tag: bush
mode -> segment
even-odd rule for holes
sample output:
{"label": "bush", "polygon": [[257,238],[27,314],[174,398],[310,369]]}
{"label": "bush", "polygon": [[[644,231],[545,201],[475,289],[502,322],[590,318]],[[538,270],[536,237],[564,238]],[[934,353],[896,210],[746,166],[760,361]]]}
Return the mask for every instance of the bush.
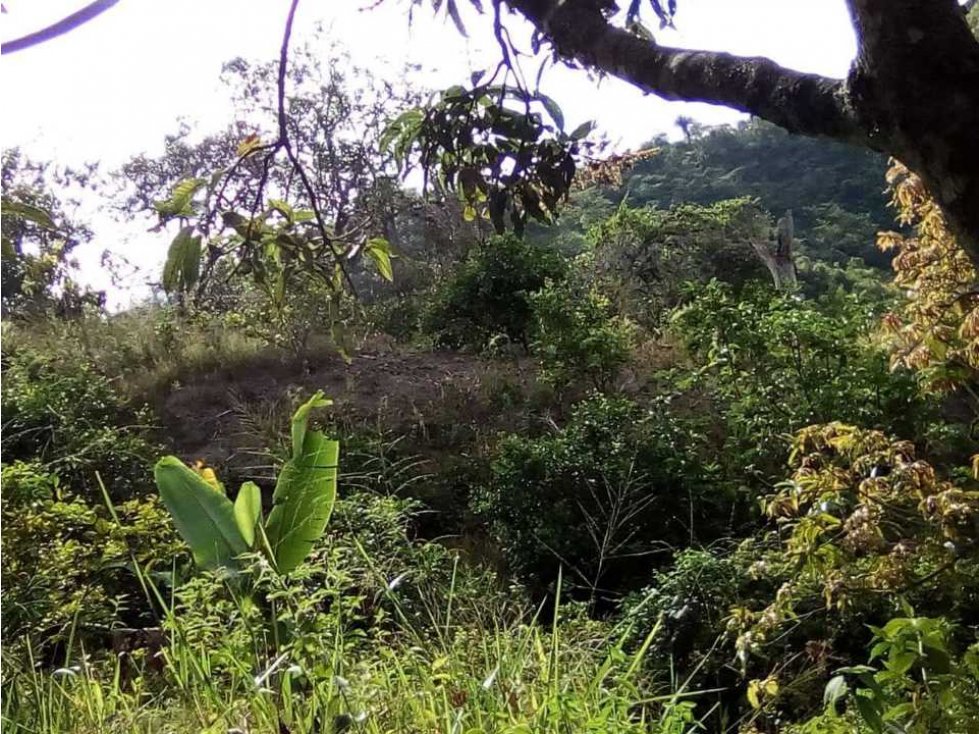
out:
{"label": "bush", "polygon": [[98,472],[113,498],[123,500],[145,493],[151,486],[149,464],[160,451],[148,438],[152,420],[148,410],[128,405],[111,381],[82,360],[66,364],[53,356],[43,356],[29,349],[4,356],[2,391],[3,434],[2,447],[5,463],[19,460],[39,463],[85,500],[94,504],[102,504],[102,494],[95,477]]}
{"label": "bush", "polygon": [[594,397],[577,405],[566,427],[539,439],[512,435],[505,437],[499,446],[489,483],[474,492],[473,506],[503,547],[509,566],[540,591],[554,580],[561,565],[569,586],[585,591],[590,598],[607,598],[638,587],[658,558],[669,557],[671,547],[713,537],[722,529],[730,512],[730,499],[708,487],[706,471],[698,454],[703,441],[661,406],[646,410],[623,398]]}
{"label": "bush", "polygon": [[[958,655],[952,640],[955,626],[943,617],[894,617],[881,628],[873,628],[874,636],[869,660],[878,667],[860,666],[843,668],[827,685],[824,697],[830,714],[837,715],[839,703],[852,704],[871,731],[884,731],[885,725],[910,734],[941,732],[948,734],[965,734],[979,730],[979,643],[974,643]],[[848,679],[852,680],[853,693],[848,697]]]}
{"label": "bush", "polygon": [[732,553],[719,552],[698,548],[688,548],[677,553],[671,567],[654,572],[652,584],[627,598],[623,605],[623,619],[635,625],[634,630],[640,642],[659,623],[659,633],[654,641],[655,651],[679,664],[683,663],[691,652],[708,649],[723,632],[730,606],[744,597],[749,579],[746,565],[739,562],[745,560]]}
{"label": "bush", "polygon": [[890,371],[886,356],[870,341],[876,329],[874,306],[848,294],[817,302],[774,293],[768,288],[747,289],[737,296],[729,285],[714,281],[696,291],[689,303],[674,313],[671,327],[695,359],[695,367],[674,380],[709,397],[720,424],[723,446],[719,454],[736,477],[746,468],[769,479],[781,473],[787,436],[809,424],[841,420],[868,427],[885,427],[909,435],[922,435],[922,426],[934,413],[920,397],[912,374]]}
{"label": "bush", "polygon": [[620,370],[629,361],[636,328],[628,319],[614,314],[609,301],[594,288],[575,287],[566,281],[559,284],[551,284],[531,298],[536,319],[534,349],[539,355],[544,380],[557,387],[588,379],[596,389],[603,391],[609,388]]}
{"label": "bush", "polygon": [[748,244],[762,215],[752,200],[743,198],[723,201],[707,206],[684,204],[667,209],[648,207],[634,208],[623,203],[611,217],[589,229],[588,236],[592,246],[590,267],[595,280],[614,303],[617,311],[649,327],[659,327],[664,315],[682,300],[684,284],[688,282],[704,283],[715,277],[739,288],[749,281],[768,278],[764,268]]}
{"label": "bush", "polygon": [[432,335],[437,346],[455,349],[466,347],[479,350],[485,348],[494,337],[503,336],[513,343],[528,347],[533,314],[530,297],[550,280],[559,280],[564,276],[565,267],[559,256],[551,250],[528,244],[512,235],[494,238],[473,250],[468,259],[456,273],[440,286],[423,318],[423,325],[426,332]]}
{"label": "bush", "polygon": [[81,641],[92,635],[104,637],[109,628],[120,621],[130,626],[142,626],[147,620],[148,603],[132,566],[133,560],[142,565],[161,560],[169,561],[177,545],[166,512],[155,498],[127,500],[114,507],[119,519],[118,525],[105,505],[92,503],[74,493],[55,476],[36,463],[15,462],[2,468],[2,577],[3,599],[2,631],[5,641],[39,644],[66,639],[71,632]]}

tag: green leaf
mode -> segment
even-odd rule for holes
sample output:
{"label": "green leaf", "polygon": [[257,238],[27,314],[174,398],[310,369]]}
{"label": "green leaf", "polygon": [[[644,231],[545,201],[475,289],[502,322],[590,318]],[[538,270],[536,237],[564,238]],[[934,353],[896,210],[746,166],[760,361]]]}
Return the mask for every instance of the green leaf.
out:
{"label": "green leaf", "polygon": [[[285,574],[302,563],[325,529],[335,503],[339,446],[337,441],[327,439],[320,431],[306,431],[306,417],[314,402],[321,399],[319,393],[298,411],[293,422],[293,437],[300,436],[302,446],[294,446],[294,458],[287,462],[280,473],[273,497],[274,504],[265,528],[278,570]],[[297,429],[297,422],[303,425]]]}
{"label": "green leaf", "polygon": [[171,515],[178,532],[190,548],[197,565],[203,568],[213,568],[221,566],[233,568],[237,566],[236,557],[249,549],[238,528],[232,503],[226,496],[215,491],[204,479],[173,456],[166,456],[157,463],[154,469],[154,475],[161,499]]}
{"label": "green leaf", "polygon": [[577,141],[582,139],[592,132],[595,126],[594,121],[588,121],[581,124],[572,131],[569,137],[573,140]]}
{"label": "green leaf", "polygon": [[310,399],[296,410],[291,422],[291,437],[293,448],[292,459],[300,460],[305,443],[305,436],[308,425],[309,415],[313,409],[331,406],[333,401],[324,397],[322,391],[317,391]]}
{"label": "green leaf", "polygon": [[194,211],[192,204],[193,197],[199,190],[207,184],[207,180],[203,178],[190,178],[182,181],[175,185],[172,191],[170,199],[155,202],[154,207],[160,215],[175,217],[192,215]]}
{"label": "green leaf", "polygon": [[824,690],[823,702],[827,710],[834,715],[838,714],[837,705],[840,699],[845,698],[848,692],[848,687],[844,675],[837,675],[828,682]]}
{"label": "green leaf", "polygon": [[193,235],[194,226],[188,226],[181,229],[171,243],[163,270],[162,283],[164,290],[168,293],[187,290],[195,285],[199,277],[202,237]]}
{"label": "green leaf", "polygon": [[0,203],[0,214],[5,217],[11,217],[28,221],[44,229],[55,231],[57,228],[49,213],[43,209],[23,202],[12,201],[4,197]]}
{"label": "green leaf", "polygon": [[367,243],[365,247],[365,253],[374,262],[375,266],[382,277],[389,282],[393,282],[394,278],[391,257],[392,252],[389,242],[383,238],[372,238]]}
{"label": "green leaf", "polygon": [[892,650],[885,667],[891,671],[903,675],[913,667],[918,660],[918,655],[915,651],[907,650]]}
{"label": "green leaf", "polygon": [[277,211],[291,224],[294,220],[294,209],[286,202],[279,199],[269,199],[269,205],[273,210]]}
{"label": "green leaf", "polygon": [[559,130],[563,131],[565,122],[563,112],[561,108],[554,99],[546,95],[538,94],[537,97]]}
{"label": "green leaf", "polygon": [[409,137],[418,130],[424,118],[425,114],[421,109],[416,108],[407,111],[403,113],[390,123],[383,132],[379,140],[379,149],[386,152],[393,142],[397,139],[404,136]]}
{"label": "green leaf", "polygon": [[261,516],[261,490],[255,483],[250,481],[242,484],[234,504],[234,515],[237,526],[243,538],[249,547],[254,548],[255,544],[256,527],[260,526]]}
{"label": "green leaf", "polygon": [[857,708],[864,721],[871,729],[875,733],[883,731],[883,722],[881,713],[875,701],[863,695],[857,695],[854,700]]}

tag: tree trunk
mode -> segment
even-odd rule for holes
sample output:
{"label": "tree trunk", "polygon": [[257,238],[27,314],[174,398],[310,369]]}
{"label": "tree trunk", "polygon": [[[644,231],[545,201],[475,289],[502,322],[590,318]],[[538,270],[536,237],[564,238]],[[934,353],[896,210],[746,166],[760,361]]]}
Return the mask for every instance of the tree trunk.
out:
{"label": "tree trunk", "polygon": [[797,273],[793,255],[794,233],[794,224],[791,209],[778,221],[774,238],[768,237],[752,239],[751,244],[756,253],[768,269],[773,278],[775,289],[781,292],[790,292],[796,290],[798,286]]}
{"label": "tree trunk", "polygon": [[945,213],[961,245],[979,265],[979,43],[972,35],[955,0],[850,0],[850,7],[860,43],[858,54],[847,80],[850,95],[862,127],[880,142],[879,148],[893,155],[919,174]]}

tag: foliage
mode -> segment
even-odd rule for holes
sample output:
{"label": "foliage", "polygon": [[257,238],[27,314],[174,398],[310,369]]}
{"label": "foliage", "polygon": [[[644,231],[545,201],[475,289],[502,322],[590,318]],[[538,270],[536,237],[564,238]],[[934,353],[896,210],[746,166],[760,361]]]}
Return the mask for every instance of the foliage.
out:
{"label": "foliage", "polygon": [[104,639],[112,627],[121,623],[137,624],[151,621],[133,565],[166,561],[176,544],[162,507],[152,498],[126,500],[116,505],[113,515],[99,499],[85,498],[37,463],[16,461],[2,465],[2,545],[3,629],[5,657],[21,655],[29,644],[46,648],[56,641]]}
{"label": "foliage", "polygon": [[96,476],[97,472],[113,498],[124,499],[145,493],[149,474],[146,467],[157,448],[149,439],[151,416],[147,410],[129,405],[113,383],[83,359],[66,363],[57,357],[28,349],[5,352],[2,389],[3,436],[2,446],[5,463],[19,460],[39,463],[88,501],[100,504],[102,496]]}
{"label": "foliage", "polygon": [[901,164],[895,162],[887,174],[900,223],[915,226],[916,237],[904,237],[894,232],[883,232],[878,235],[878,246],[885,250],[896,249],[898,254],[894,259],[895,283],[911,295],[901,310],[884,316],[883,324],[892,349],[892,363],[915,369],[929,388],[941,392],[969,383],[974,384],[979,376],[979,293],[976,289],[977,273],[970,258],[957,244],[938,205],[925,189],[921,180]]}
{"label": "foliage", "polygon": [[[391,160],[380,152],[379,140],[384,119],[415,98],[413,94],[355,67],[334,47],[329,64],[322,61],[322,51],[311,43],[293,51],[284,78],[278,76],[278,62],[254,63],[238,58],[224,65],[225,81],[230,87],[238,116],[225,131],[191,143],[189,128],[167,138],[167,152],[161,158],[135,157],[120,172],[129,189],[128,210],[151,212],[163,226],[175,220],[180,228],[172,242],[163,272],[162,288],[175,299],[205,306],[210,299],[208,290],[222,272],[225,277],[248,276],[264,300],[266,315],[286,327],[310,310],[316,318],[339,322],[336,302],[345,287],[355,288],[354,273],[363,273],[365,260],[385,281],[393,279],[392,252],[385,235],[401,197],[393,195]],[[294,296],[303,294],[316,280],[320,286],[316,295],[294,305]],[[278,121],[272,130],[254,121],[262,118]],[[314,309],[317,301],[328,303],[329,309]],[[358,81],[356,90],[349,80],[355,75]]]}
{"label": "foliage", "polygon": [[[973,643],[959,656],[953,650],[953,626],[946,618],[894,617],[881,628],[873,628],[874,635],[870,658],[878,666],[866,665],[845,667],[827,684],[825,698],[829,710],[835,714],[841,701],[852,702],[867,726],[875,733],[899,729],[910,734],[940,731],[950,734],[963,734],[974,730],[979,723],[979,643]],[[851,695],[847,696],[849,687],[846,681],[851,676],[858,680]]]}
{"label": "foliage", "polygon": [[[882,223],[877,157],[786,136],[759,122],[709,131],[678,121],[687,140],[583,168],[589,124],[567,134],[559,107],[517,79],[518,60],[384,126],[383,120],[418,102],[410,88],[371,80],[359,91],[353,69],[309,47],[295,55],[280,89],[276,65],[233,60],[225,69],[238,105],[233,125],[201,140],[186,128],[168,139],[165,155],[131,160],[125,212],[149,211],[176,235],[161,279],[168,301],[119,314],[69,313],[53,305],[70,280],[68,199],[47,180],[8,194],[5,156],[4,256],[20,241],[32,257],[50,243],[55,267],[32,274],[45,295],[4,326],[3,441],[3,724],[32,731],[616,731],[869,732],[881,719],[912,732],[975,729],[975,611],[979,606],[979,488],[960,444],[970,419],[971,279],[942,220],[913,177],[896,168],[891,181],[904,225],[917,224],[917,236],[884,235],[880,242],[897,246],[897,285],[912,297],[886,338],[899,349],[922,337],[929,352],[897,351],[890,371],[876,324],[900,295],[883,280],[869,234]],[[753,246],[772,229],[765,209],[795,209],[800,231],[794,261],[800,286],[791,296],[773,292]],[[338,487],[338,444],[308,426],[312,399],[289,421],[291,399],[322,379],[339,398],[334,425],[346,448]],[[238,490],[228,494],[212,468],[167,457],[156,466],[162,506],[147,491],[151,456],[216,454],[219,446]],[[395,175],[417,161],[434,173],[435,201],[399,188]],[[528,227],[527,240],[488,232],[553,220],[573,184],[578,187],[556,228]],[[355,362],[347,368],[315,349],[329,340]],[[907,364],[933,388],[959,388],[940,399],[922,393]],[[153,445],[148,425],[160,422],[168,450]],[[433,344],[482,354],[421,353]],[[197,565],[180,562],[180,534]],[[962,309],[941,310],[942,299],[961,297]],[[794,433],[787,483],[783,447]],[[459,24],[457,1],[439,5]],[[160,407],[156,418],[127,395]]]}
{"label": "foliage", "polygon": [[792,209],[807,253],[816,258],[839,263],[842,255],[862,258],[867,264],[885,268],[888,259],[871,244],[875,230],[889,227],[892,220],[879,184],[887,165],[882,155],[840,143],[789,134],[766,121],[755,119],[732,126],[706,127],[693,123],[688,140],[671,143],[662,138],[650,142],[660,148],[660,154],[636,165],[625,178],[625,184],[619,192],[607,192],[616,201],[625,195],[632,206],[655,204],[662,208],[685,203],[705,205],[740,197],[755,197],[766,211],[778,212]]}
{"label": "foliage", "polygon": [[[576,161],[584,138],[592,131],[589,122],[568,134],[564,132],[564,118],[559,106],[545,94],[528,92],[520,82],[508,85],[511,70],[502,65],[486,80],[483,73],[474,74],[470,90],[456,85],[437,96],[426,107],[409,110],[391,122],[381,141],[406,172],[415,161],[425,170],[425,182],[434,171],[438,190],[455,190],[466,205],[466,218],[484,217],[491,222],[498,235],[504,233],[508,223],[519,236],[528,221],[551,222],[556,217],[558,206],[569,194],[576,170]],[[503,80],[496,83],[502,71]]]}
{"label": "foliage", "polygon": [[533,348],[540,358],[542,377],[547,382],[560,386],[587,380],[598,390],[606,390],[611,386],[619,371],[629,360],[636,328],[628,319],[614,314],[609,301],[594,288],[580,287],[570,281],[551,283],[530,298],[535,318]]}
{"label": "foliage", "polygon": [[495,238],[475,248],[459,269],[443,283],[435,294],[423,321],[424,329],[432,335],[438,346],[457,348],[465,346],[481,350],[495,337],[501,335],[513,343],[528,347],[533,316],[531,295],[545,286],[548,281],[563,278],[565,265],[555,252],[546,248],[533,246],[510,235]]}
{"label": "foliage", "polygon": [[725,455],[740,467],[770,475],[780,470],[782,437],[810,424],[840,419],[867,426],[888,426],[915,435],[930,413],[917,396],[912,375],[889,371],[885,356],[877,351],[869,341],[874,328],[874,303],[864,303],[859,296],[838,293],[817,301],[776,294],[766,288],[747,289],[736,295],[731,287],[716,281],[692,292],[693,298],[672,316],[672,330],[695,356],[697,369],[673,376],[681,386],[705,391],[712,397],[724,426]]}
{"label": "foliage", "polygon": [[[737,645],[743,662],[804,610],[823,608],[844,615],[873,610],[882,599],[908,596],[929,609],[946,614],[974,607],[979,589],[979,559],[975,552],[979,513],[979,492],[967,482],[956,484],[939,477],[932,466],[916,457],[912,443],[890,439],[881,432],[833,423],[804,429],[795,437],[790,462],[795,474],[764,502],[765,513],[778,523],[781,542],[769,556],[788,562],[794,570],[766,608],[758,613],[743,608],[732,613],[733,626],[741,630]],[[757,569],[765,574],[763,560]]]}
{"label": "foliage", "polygon": [[173,518],[177,530],[190,547],[197,565],[203,568],[237,568],[239,556],[250,550],[266,554],[266,559],[279,573],[287,573],[300,565],[325,529],[335,503],[339,443],[326,439],[321,431],[307,430],[310,410],[332,404],[318,392],[297,410],[292,421],[292,455],[281,469],[273,496],[273,507],[266,522],[262,520],[261,490],[252,482],[244,482],[233,505],[226,495],[224,488],[211,469],[203,468],[193,471],[171,455],[158,461],[154,472],[162,500]]}
{"label": "foliage", "polygon": [[724,201],[707,206],[688,204],[676,205],[668,210],[630,207],[624,201],[611,217],[590,229],[588,233],[593,255],[591,266],[602,289],[614,302],[618,311],[651,326],[659,326],[665,313],[680,303],[686,282],[704,283],[716,277],[739,287],[749,280],[767,278],[766,271],[752,251],[751,242],[757,231],[759,222],[767,225],[767,219],[752,200],[742,198]]}
{"label": "foliage", "polygon": [[[264,346],[240,321],[240,313],[212,314],[200,311],[187,316],[174,306],[146,304],[119,313],[65,320],[51,319],[4,323],[3,335],[5,366],[33,362],[48,364],[51,374],[71,373],[73,365],[85,375],[95,374],[95,385],[106,384],[114,393],[110,403],[117,402],[125,409],[116,417],[107,417],[103,425],[111,424],[127,433],[136,430],[125,426],[143,426],[157,421],[132,408],[145,402],[154,406],[171,390],[195,381],[199,376],[236,369],[260,356]],[[146,477],[153,461],[161,451],[154,447],[139,454],[143,458],[133,476]],[[93,400],[95,407],[103,404],[104,400]]]}
{"label": "foliage", "polygon": [[474,492],[473,508],[484,519],[503,547],[509,565],[520,576],[542,586],[553,580],[562,565],[571,583],[594,596],[612,596],[635,587],[637,576],[671,546],[710,538],[718,533],[730,501],[720,492],[708,491],[704,467],[698,454],[701,438],[691,432],[662,405],[647,409],[619,397],[595,397],[576,405],[566,427],[535,439],[512,435],[501,440],[488,484]]}
{"label": "foliage", "polygon": [[[393,498],[357,495],[339,502],[329,538],[290,576],[263,573],[260,564],[243,568],[258,593],[275,601],[274,625],[267,624],[253,598],[242,596],[218,574],[204,573],[179,586],[164,618],[166,635],[155,673],[151,659],[137,653],[108,658],[72,659],[54,674],[13,668],[5,655],[4,725],[41,730],[151,731],[165,713],[166,727],[177,732],[236,727],[258,730],[383,732],[413,730],[418,726],[504,732],[622,731],[684,734],[697,726],[686,691],[659,690],[643,675],[643,648],[626,654],[621,641],[607,626],[587,620],[574,607],[558,606],[548,619],[532,612],[511,592],[505,593],[488,574],[468,570],[438,545],[409,543],[404,532],[406,504]],[[276,645],[275,630],[284,632],[285,645]]]}
{"label": "foliage", "polygon": [[49,165],[31,161],[17,149],[4,149],[2,160],[2,278],[2,308],[4,318],[28,318],[46,315],[79,316],[86,306],[98,311],[103,305],[104,293],[95,292],[78,284],[73,276],[79,265],[71,253],[77,246],[92,239],[92,232],[66,211],[76,202],[63,200],[53,192],[54,178],[62,178],[57,183],[65,187],[72,183],[86,184],[89,173],[69,171],[52,173]]}
{"label": "foliage", "polygon": [[735,553],[691,547],[678,552],[669,568],[655,571],[652,583],[641,591],[630,595],[623,604],[623,619],[634,624],[640,638],[659,624],[658,633],[653,648],[662,655],[671,656],[675,664],[681,662],[692,652],[708,649],[722,631],[730,606],[743,597],[748,581],[747,570]]}

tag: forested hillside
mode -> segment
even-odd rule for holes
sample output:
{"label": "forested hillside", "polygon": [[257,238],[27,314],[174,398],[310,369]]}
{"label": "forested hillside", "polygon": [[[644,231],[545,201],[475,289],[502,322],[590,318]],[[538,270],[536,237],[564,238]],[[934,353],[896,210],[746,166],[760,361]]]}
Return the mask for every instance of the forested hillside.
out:
{"label": "forested hillside", "polygon": [[[181,127],[158,155],[136,153],[115,172],[71,171],[13,148],[3,153],[2,547],[3,725],[13,732],[609,732],[785,734],[979,732],[979,312],[974,265],[920,176],[893,159],[839,142],[794,136],[760,120],[712,129],[681,117],[681,140],[656,135],[638,152],[593,157],[588,130],[566,135],[554,100],[533,99],[535,114],[454,88],[426,109],[421,91],[383,81],[312,44],[295,49],[281,78],[278,63],[232,59],[223,74],[238,117],[206,134]],[[171,235],[165,264],[143,304],[112,314],[80,273],[73,253],[95,236],[67,201],[80,179],[125,219]],[[483,137],[449,155],[424,135],[426,124],[457,125],[457,105],[477,110]],[[487,172],[498,156],[514,161],[506,188]],[[433,179],[419,192],[408,172],[420,168]]]}

